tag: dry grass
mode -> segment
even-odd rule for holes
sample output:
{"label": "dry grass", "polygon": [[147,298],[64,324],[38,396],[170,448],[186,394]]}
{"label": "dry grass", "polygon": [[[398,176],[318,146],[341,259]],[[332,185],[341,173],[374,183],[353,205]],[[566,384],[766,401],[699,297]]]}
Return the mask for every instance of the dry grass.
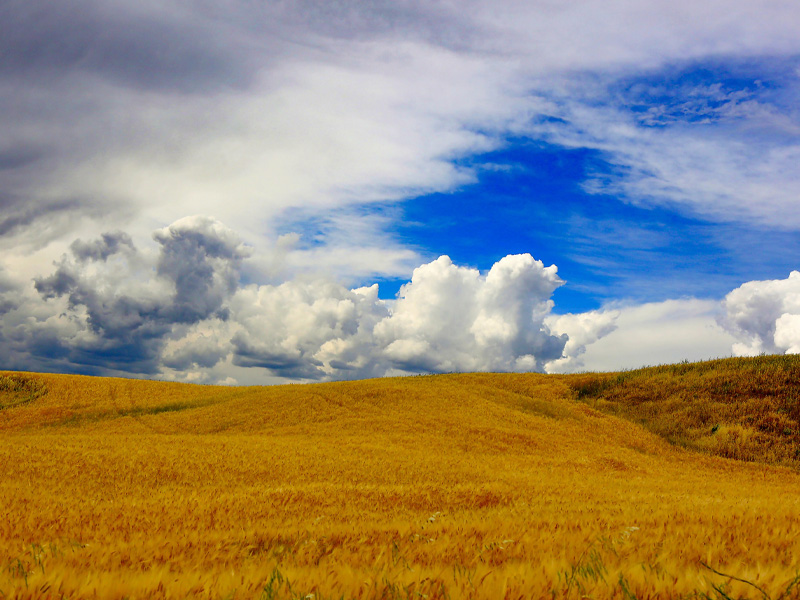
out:
{"label": "dry grass", "polygon": [[527,598],[766,597],[777,598],[788,589],[800,569],[800,475],[788,468],[728,460],[678,448],[641,426],[590,407],[603,396],[583,393],[576,403],[576,378],[535,375],[453,375],[269,388],[225,388],[72,376],[7,374],[25,380],[40,396],[0,388],[0,581],[0,598],[310,598]]}
{"label": "dry grass", "polygon": [[715,455],[749,461],[786,465],[796,468],[800,465],[800,355],[728,359],[663,366],[613,374],[590,374],[567,376],[566,381],[575,390],[577,399],[602,412],[619,416],[638,423],[675,444]]}

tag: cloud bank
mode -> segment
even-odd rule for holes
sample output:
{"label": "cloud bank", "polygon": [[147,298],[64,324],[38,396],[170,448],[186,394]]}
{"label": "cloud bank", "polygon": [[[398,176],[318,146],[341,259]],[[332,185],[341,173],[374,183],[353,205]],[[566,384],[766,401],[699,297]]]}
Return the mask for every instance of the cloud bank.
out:
{"label": "cloud bank", "polygon": [[139,248],[124,231],[112,231],[90,240],[75,239],[50,272],[37,277],[28,285],[0,271],[0,358],[9,368],[155,377],[195,382],[238,383],[333,380],[425,373],[477,371],[530,371],[558,373],[586,370],[615,370],[676,361],[764,353],[800,353],[800,272],[793,271],[786,280],[750,281],[729,293],[723,301],[684,299],[629,306],[618,305],[576,314],[554,314],[553,293],[563,284],[554,265],[547,267],[527,253],[500,258],[487,272],[454,264],[447,255],[417,267],[392,301],[378,298],[378,284],[352,289],[331,278],[301,276],[272,284],[248,283],[242,273],[254,251],[236,232],[208,216],[191,216],[154,231],[148,248]]}
{"label": "cloud bank", "polygon": [[393,302],[378,298],[378,285],[350,289],[331,279],[297,278],[273,285],[241,283],[242,266],[252,251],[234,231],[208,216],[185,217],[153,233],[158,253],[139,250],[125,232],[108,232],[96,240],[75,240],[50,274],[35,278],[32,289],[10,285],[4,287],[0,352],[5,363],[44,369],[154,376],[201,381],[233,381],[233,374],[253,369],[262,377],[286,380],[317,380],[456,371],[542,371],[567,353],[581,353],[588,338],[552,332],[548,320],[553,307],[552,292],[563,284],[554,265],[547,267],[527,254],[504,256],[487,273],[453,264],[447,255],[416,268]]}

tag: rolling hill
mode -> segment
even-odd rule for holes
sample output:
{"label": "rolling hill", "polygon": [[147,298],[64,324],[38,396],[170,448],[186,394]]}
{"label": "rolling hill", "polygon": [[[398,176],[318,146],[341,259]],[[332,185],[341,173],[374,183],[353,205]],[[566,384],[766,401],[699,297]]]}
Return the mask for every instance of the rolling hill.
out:
{"label": "rolling hill", "polygon": [[219,387],[93,377],[6,372],[0,374],[0,598],[490,598],[797,597],[800,548],[800,476],[797,472],[800,362],[797,357],[759,357],[667,366],[622,373],[552,376],[533,374],[458,374],[274,387]]}

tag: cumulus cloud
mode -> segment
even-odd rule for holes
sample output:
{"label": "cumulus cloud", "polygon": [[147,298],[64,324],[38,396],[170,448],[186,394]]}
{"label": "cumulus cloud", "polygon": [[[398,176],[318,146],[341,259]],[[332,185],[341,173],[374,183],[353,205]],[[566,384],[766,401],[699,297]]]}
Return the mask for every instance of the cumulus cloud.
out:
{"label": "cumulus cloud", "polygon": [[800,282],[800,272],[793,270],[785,280],[750,281],[730,292],[723,301],[725,313],[720,322],[730,332],[739,339],[733,346],[734,354],[748,356],[764,353],[800,353]]}
{"label": "cumulus cloud", "polygon": [[545,362],[561,357],[566,339],[551,334],[544,322],[553,305],[550,296],[563,282],[558,278],[555,266],[545,267],[529,255],[506,256],[496,263],[484,277],[475,269],[455,266],[446,255],[415,270],[409,283],[402,288],[391,315],[376,326],[375,335],[384,344],[386,357],[396,368],[408,371],[540,370]]}
{"label": "cumulus cloud", "polygon": [[297,277],[275,284],[243,283],[241,271],[252,251],[235,232],[211,217],[195,216],[182,219],[152,234],[158,252],[138,248],[124,232],[110,232],[94,240],[75,240],[50,274],[36,278],[30,287],[0,270],[0,359],[11,368],[145,375],[197,382],[260,382],[332,380],[401,374],[461,371],[542,371],[611,370],[678,361],[763,352],[800,352],[800,272],[792,272],[786,280],[751,281],[730,292],[723,301],[684,299],[630,306],[613,306],[578,314],[553,314],[552,293],[563,284],[554,265],[548,267],[528,254],[505,256],[485,272],[455,264],[446,255],[416,268],[394,300],[381,300],[377,284],[353,289],[331,278]]}
{"label": "cumulus cloud", "polygon": [[174,328],[171,336],[164,345],[161,355],[162,366],[169,370],[180,372],[184,378],[190,375],[208,371],[224,360],[232,351],[231,337],[233,328],[230,320],[224,321],[217,318],[211,318],[194,324],[190,326],[179,326]]}
{"label": "cumulus cloud", "polygon": [[168,310],[172,322],[193,323],[213,315],[226,319],[227,312],[223,308],[224,301],[233,294],[238,285],[242,260],[249,255],[249,251],[234,232],[213,218],[202,216],[182,218],[166,228],[156,231],[153,237],[162,246],[156,274],[174,283],[175,291]]}
{"label": "cumulus cloud", "polygon": [[800,314],[793,314],[785,313],[776,320],[774,340],[776,347],[783,350],[788,354],[795,354],[800,353]]}
{"label": "cumulus cloud", "polygon": [[529,255],[513,255],[499,260],[485,276],[475,269],[456,266],[445,256],[415,269],[410,281],[402,287],[396,300],[389,302],[378,299],[378,285],[351,290],[331,281],[289,281],[277,286],[246,286],[234,297],[232,308],[235,322],[242,326],[232,337],[234,365],[261,368],[285,377],[308,379],[365,377],[404,373],[491,370],[542,370],[545,362],[561,357],[567,337],[552,335],[543,321],[552,308],[551,294],[561,283],[554,266],[545,267]]}
{"label": "cumulus cloud", "polygon": [[228,381],[232,374],[255,370],[270,380],[317,380],[359,378],[407,373],[462,371],[541,371],[567,354],[577,354],[609,326],[587,326],[568,346],[567,326],[555,334],[550,328],[553,290],[563,284],[554,265],[548,267],[528,254],[505,256],[487,272],[455,265],[446,255],[415,269],[395,300],[385,301],[378,297],[378,284],[351,289],[334,280],[316,277],[296,278],[276,284],[241,283],[241,269],[251,251],[236,233],[211,217],[195,216],[179,220],[153,234],[158,253],[138,249],[124,232],[107,233],[95,240],[76,240],[49,275],[36,278],[31,290],[0,280],[1,322],[0,352],[6,356],[28,357],[29,365],[52,369],[155,375],[194,381]]}
{"label": "cumulus cloud", "polygon": [[[237,287],[241,262],[248,252],[232,231],[210,217],[186,217],[155,233],[153,238],[161,245],[156,265],[150,265],[136,250],[126,234],[107,234],[92,242],[75,241],[51,275],[35,279],[34,287],[45,301],[62,310],[75,330],[71,333],[58,332],[51,351],[77,365],[87,365],[136,373],[156,374],[160,367],[160,356],[165,340],[175,325],[196,323],[209,318],[227,319],[226,303]],[[45,322],[33,331],[48,331]]]}
{"label": "cumulus cloud", "polygon": [[372,334],[375,323],[389,315],[385,304],[377,298],[378,285],[352,290],[331,281],[307,281],[293,280],[277,286],[253,285],[242,288],[233,301],[234,318],[240,327],[230,340],[233,345],[233,364],[245,367],[260,367],[275,375],[293,379],[320,379],[328,377],[341,377],[350,378],[383,374],[380,368],[380,349],[375,347]]}
{"label": "cumulus cloud", "polygon": [[546,367],[547,373],[559,373],[572,372],[585,369],[584,356],[587,347],[614,331],[617,327],[617,320],[620,314],[620,310],[598,310],[575,314],[551,315],[546,318],[545,322],[552,331],[568,337],[564,349],[564,356],[547,363]]}

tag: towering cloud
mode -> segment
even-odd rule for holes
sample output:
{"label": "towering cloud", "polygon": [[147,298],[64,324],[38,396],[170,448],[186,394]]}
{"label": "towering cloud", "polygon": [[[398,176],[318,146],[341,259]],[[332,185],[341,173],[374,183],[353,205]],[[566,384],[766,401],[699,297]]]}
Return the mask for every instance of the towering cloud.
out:
{"label": "towering cloud", "polygon": [[376,337],[385,349],[384,354],[393,367],[408,371],[541,370],[544,363],[561,357],[567,338],[552,335],[542,321],[552,308],[551,293],[563,283],[557,276],[555,266],[545,267],[529,255],[506,256],[495,264],[485,277],[476,270],[455,266],[446,255],[415,270],[410,282],[403,287],[390,317],[380,322],[375,329]]}
{"label": "towering cloud", "polygon": [[215,313],[223,317],[227,314],[223,309],[223,304],[238,288],[241,260],[250,254],[235,233],[214,219],[200,216],[182,218],[165,229],[154,232],[154,239],[162,245],[156,273],[174,284],[174,294],[164,316],[175,322],[192,323],[207,318]]}

